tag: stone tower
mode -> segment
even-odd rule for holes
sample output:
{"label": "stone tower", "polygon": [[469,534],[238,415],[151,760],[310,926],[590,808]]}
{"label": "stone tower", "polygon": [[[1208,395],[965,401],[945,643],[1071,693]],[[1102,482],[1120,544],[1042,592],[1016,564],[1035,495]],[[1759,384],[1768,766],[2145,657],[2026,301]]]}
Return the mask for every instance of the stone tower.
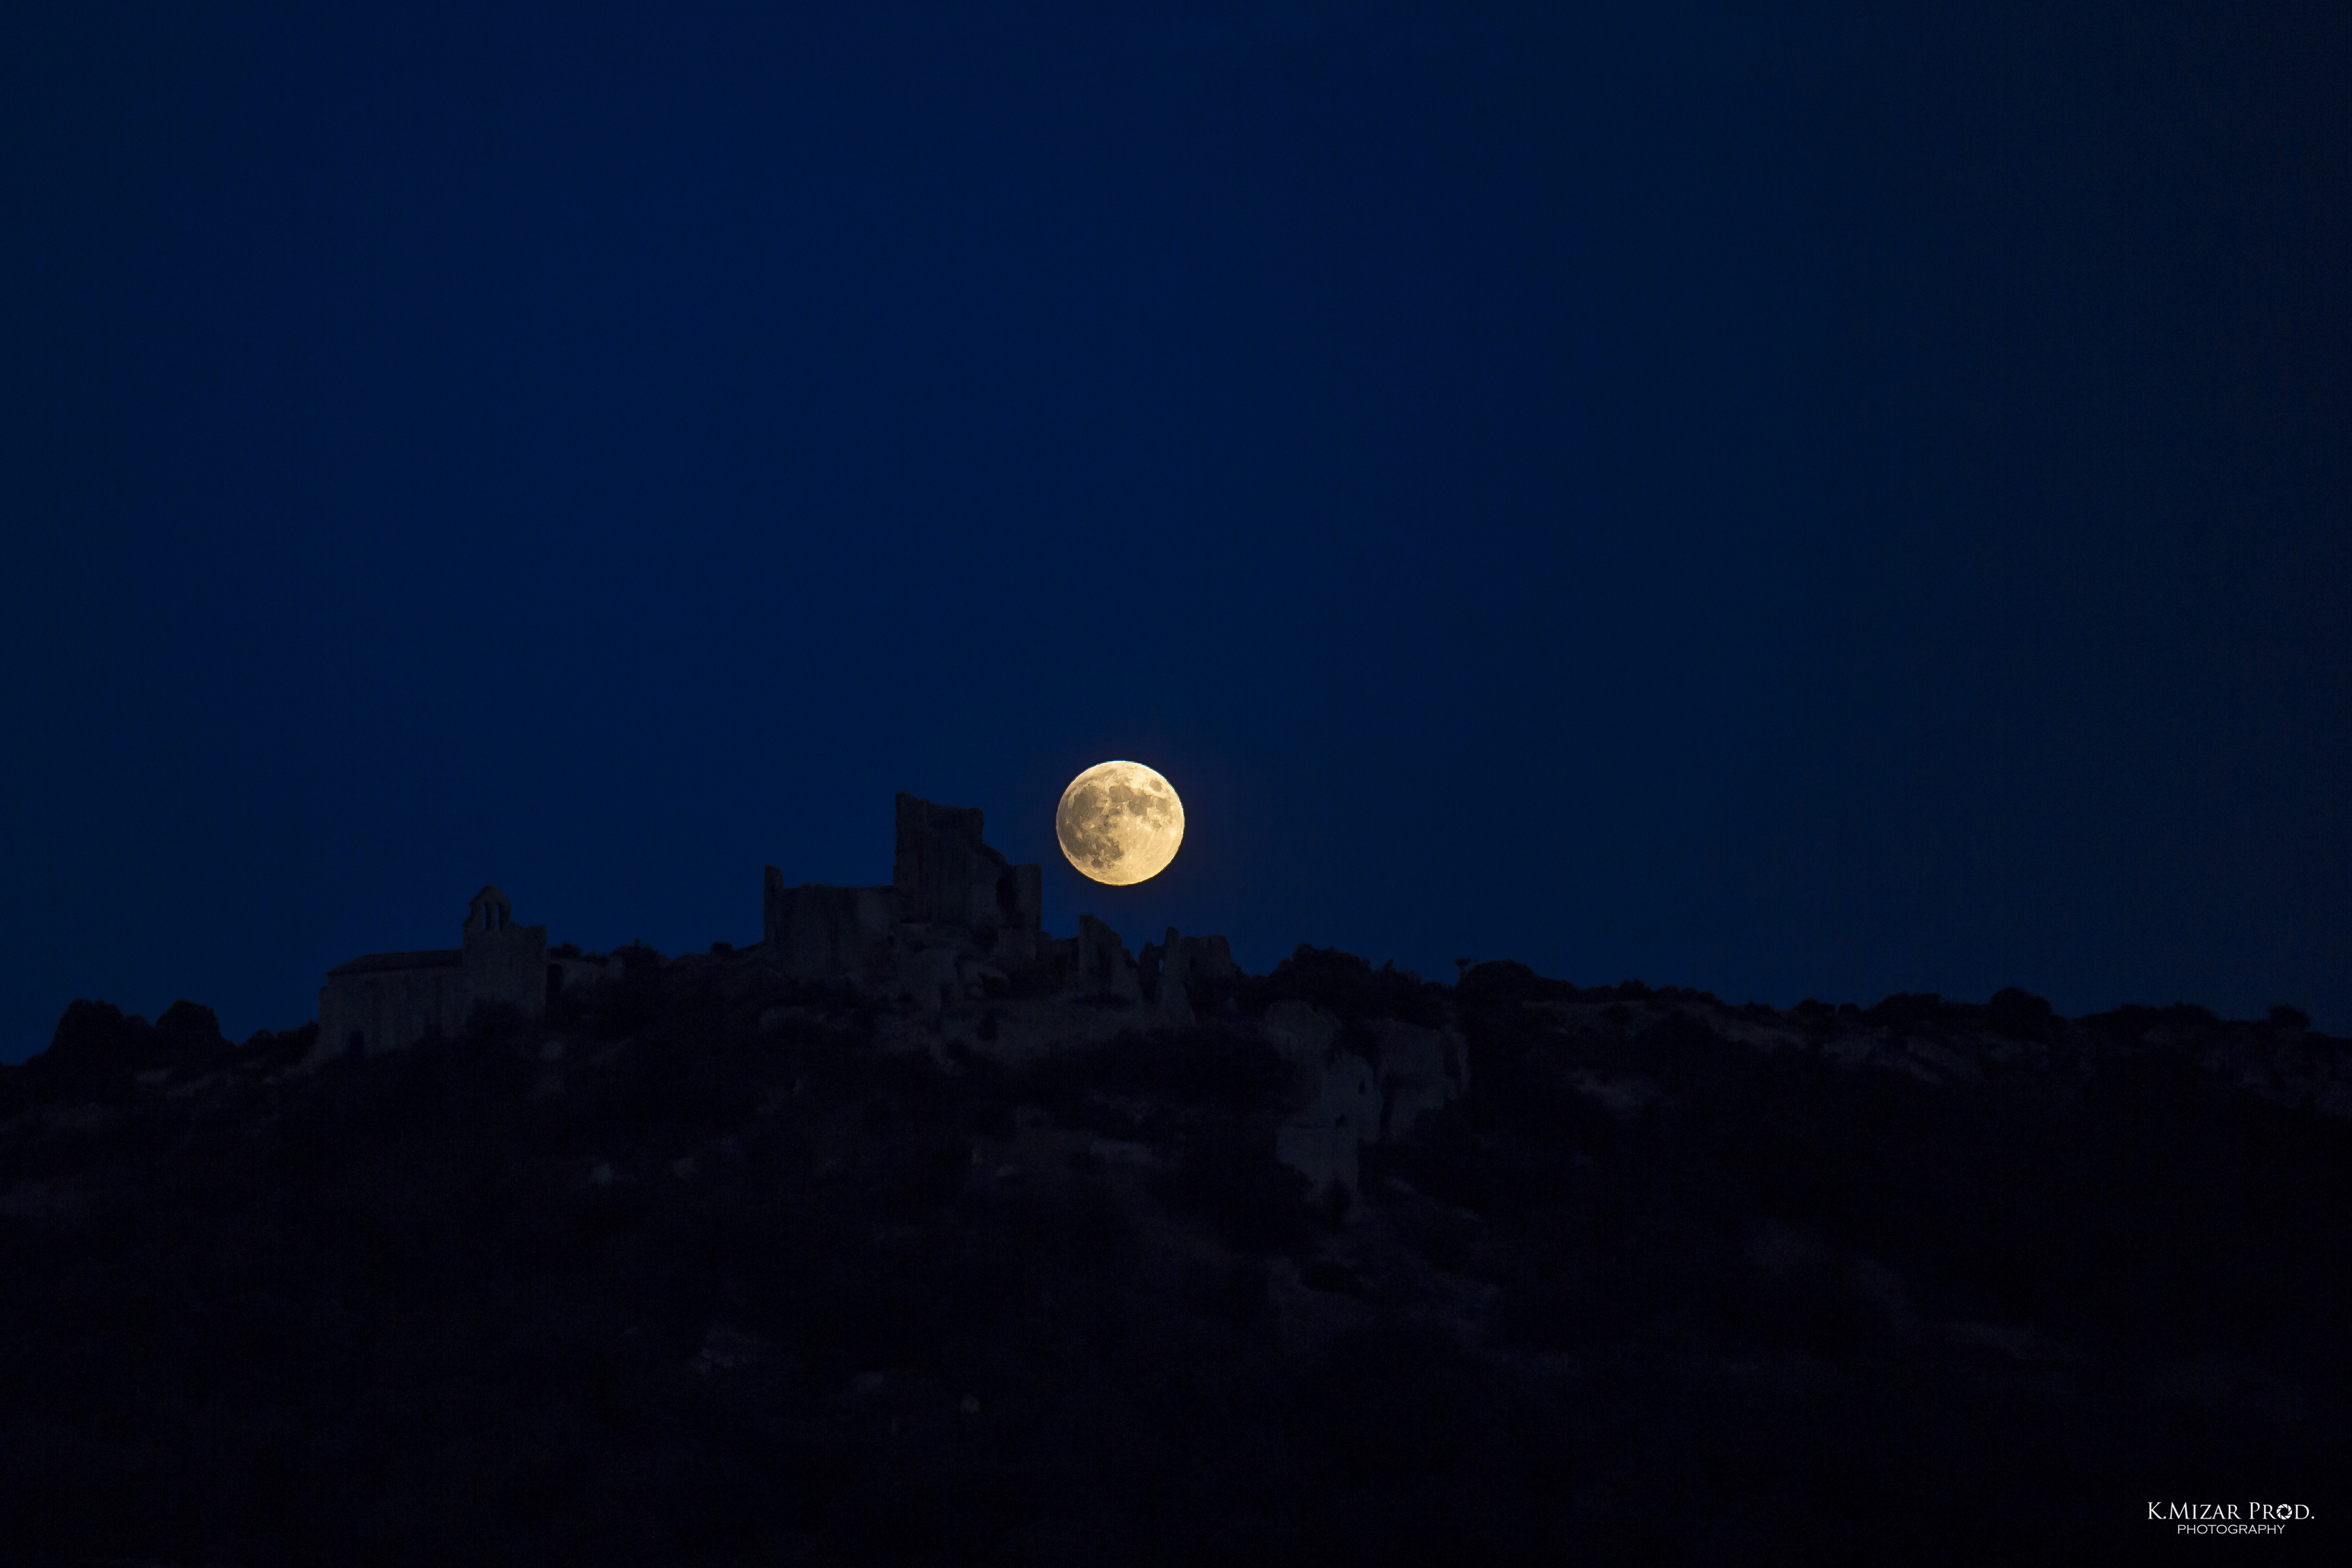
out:
{"label": "stone tower", "polygon": [[794,977],[894,984],[909,950],[935,944],[965,945],[1015,967],[1035,964],[1043,948],[1041,866],[1013,863],[982,840],[983,814],[979,809],[941,805],[902,792],[897,795],[892,883],[878,887],[787,886],[778,867],[763,869],[763,949],[768,961]]}
{"label": "stone tower", "polygon": [[1042,915],[1042,868],[1034,864],[1014,865],[983,841],[983,814],[981,809],[943,806],[899,791],[897,796],[893,886],[902,900],[903,918],[913,922],[968,927],[975,931],[1039,930]]}
{"label": "stone tower", "polygon": [[461,963],[466,978],[469,1007],[502,1003],[516,1006],[526,1017],[541,1017],[545,1010],[548,969],[545,925],[522,926],[512,922],[510,903],[495,885],[487,885],[473,897],[462,932]]}

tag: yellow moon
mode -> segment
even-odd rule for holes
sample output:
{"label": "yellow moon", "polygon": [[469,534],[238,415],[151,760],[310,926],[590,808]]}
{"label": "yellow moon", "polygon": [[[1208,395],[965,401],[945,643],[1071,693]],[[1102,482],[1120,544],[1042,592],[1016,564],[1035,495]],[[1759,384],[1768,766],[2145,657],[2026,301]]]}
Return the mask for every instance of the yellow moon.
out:
{"label": "yellow moon", "polygon": [[1075,868],[1092,880],[1115,886],[1144,882],[1166,868],[1177,852],[1184,831],[1184,812],[1180,798],[1165,778],[1150,768],[1132,761],[1114,760],[1097,764],[1079,774],[1064,791],[1056,813],[1056,831],[1061,849]]}

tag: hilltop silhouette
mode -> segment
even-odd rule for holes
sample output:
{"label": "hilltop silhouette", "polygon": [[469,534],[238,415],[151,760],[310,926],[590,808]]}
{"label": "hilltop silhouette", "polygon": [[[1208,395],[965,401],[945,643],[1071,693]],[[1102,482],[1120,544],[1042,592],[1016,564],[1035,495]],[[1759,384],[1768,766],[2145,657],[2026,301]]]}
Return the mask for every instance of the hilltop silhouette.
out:
{"label": "hilltop silhouette", "polygon": [[[2147,1548],[2149,1499],[2340,1498],[2351,1372],[2334,1285],[2352,1273],[2352,1051],[2287,1008],[2249,1023],[2183,1005],[2069,1019],[2015,989],[1977,1007],[1921,996],[1780,1010],[1670,987],[1573,985],[1505,961],[1468,965],[1450,986],[1307,946],[1262,976],[1174,934],[1136,956],[1099,921],[1058,940],[1034,929],[1018,871],[981,858],[923,884],[1008,888],[995,925],[886,921],[871,949],[793,937],[858,919],[858,902],[772,885],[770,941],[702,955],[552,950],[562,977],[538,1010],[494,1000],[399,1049],[332,1049],[314,1026],[226,1042],[208,1009],[180,1001],[153,1023],[76,1000],[47,1050],[0,1080],[0,1539],[36,1559],[200,1564],[439,1562],[929,1563],[1664,1560],[2061,1561]],[[1027,961],[910,967],[888,954],[974,951]]]}

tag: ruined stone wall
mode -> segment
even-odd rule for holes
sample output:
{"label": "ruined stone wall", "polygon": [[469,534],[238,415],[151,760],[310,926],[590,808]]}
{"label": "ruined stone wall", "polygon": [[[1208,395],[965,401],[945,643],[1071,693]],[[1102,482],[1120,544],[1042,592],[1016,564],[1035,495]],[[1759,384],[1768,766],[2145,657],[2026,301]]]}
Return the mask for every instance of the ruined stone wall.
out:
{"label": "ruined stone wall", "polygon": [[793,978],[871,982],[887,972],[891,930],[899,919],[904,897],[896,887],[843,887],[814,883],[786,888],[779,867],[768,866],[762,874],[763,948],[768,961]]}
{"label": "ruined stone wall", "polygon": [[[845,981],[866,987],[931,996],[943,982],[931,970],[951,973],[966,959],[996,965],[1001,977],[1027,970],[1043,961],[1041,866],[1013,864],[982,840],[984,819],[981,810],[940,805],[902,792],[897,795],[893,882],[883,887],[845,887],[812,883],[788,888],[779,867],[763,868],[763,959],[793,978]],[[940,946],[972,951],[952,955]]]}
{"label": "ruined stone wall", "polygon": [[984,816],[980,809],[941,806],[902,792],[898,795],[893,885],[900,896],[904,920],[966,927],[984,933],[996,930],[1037,931],[1042,925],[1042,868],[1034,864],[1015,865],[983,841]]}

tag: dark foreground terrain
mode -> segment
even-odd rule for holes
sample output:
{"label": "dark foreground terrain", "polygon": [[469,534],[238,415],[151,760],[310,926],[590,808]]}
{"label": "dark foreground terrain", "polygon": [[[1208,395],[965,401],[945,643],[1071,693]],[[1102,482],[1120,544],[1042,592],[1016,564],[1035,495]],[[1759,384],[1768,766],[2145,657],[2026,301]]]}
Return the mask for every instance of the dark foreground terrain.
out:
{"label": "dark foreground terrain", "polygon": [[[1979,1008],[1897,996],[1871,1009],[1727,1008],[1702,993],[1573,986],[1489,963],[1446,988],[1307,948],[1189,1030],[1118,1030],[1069,1050],[992,1054],[996,1010],[963,1043],[870,1000],[783,985],[748,964],[630,951],[614,979],[537,1023],[485,1016],[464,1039],[300,1071],[310,1031],[224,1043],[205,1009],[180,1003],[154,1026],[77,1002],[47,1054],[0,1073],[0,1546],[16,1562],[173,1563],[1104,1563],[1669,1561],[2092,1562],[2185,1554],[2346,1557],[2352,1062],[2287,1009],[2248,1025],[2185,1007],[2065,1020],[2016,991]],[[1471,1063],[1467,1096],[1363,1155],[1360,1197],[1316,1193],[1273,1155],[1291,1078],[1255,1020],[1277,999],[1314,1002],[1355,1031],[1386,1015],[1460,1030]],[[2278,1540],[2182,1540],[2147,1504],[2258,1500],[2311,1509]]]}

